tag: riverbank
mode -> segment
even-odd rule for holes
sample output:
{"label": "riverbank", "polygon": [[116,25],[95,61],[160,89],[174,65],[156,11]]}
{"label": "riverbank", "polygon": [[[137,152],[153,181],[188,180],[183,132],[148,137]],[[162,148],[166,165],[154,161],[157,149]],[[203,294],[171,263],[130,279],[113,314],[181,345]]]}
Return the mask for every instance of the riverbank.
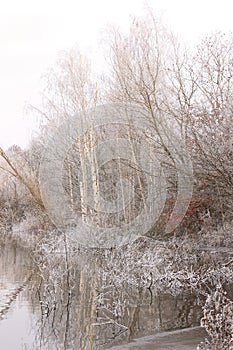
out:
{"label": "riverbank", "polygon": [[139,338],[134,340],[128,344],[110,347],[107,349],[116,350],[132,350],[130,349],[137,350],[196,350],[199,343],[204,340],[207,335],[205,331],[202,327],[192,327],[194,328],[189,328],[167,332],[164,332],[149,336]]}

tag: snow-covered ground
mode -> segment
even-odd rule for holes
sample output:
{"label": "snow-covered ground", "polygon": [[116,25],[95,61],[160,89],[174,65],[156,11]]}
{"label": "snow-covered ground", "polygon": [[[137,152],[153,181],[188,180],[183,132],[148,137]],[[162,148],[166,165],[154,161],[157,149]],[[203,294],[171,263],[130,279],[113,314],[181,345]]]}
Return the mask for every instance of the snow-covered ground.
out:
{"label": "snow-covered ground", "polygon": [[196,350],[198,344],[203,341],[206,336],[204,329],[200,327],[190,328],[186,329],[160,333],[153,335],[140,338],[133,341],[125,345],[114,346],[109,349],[114,350],[148,350]]}

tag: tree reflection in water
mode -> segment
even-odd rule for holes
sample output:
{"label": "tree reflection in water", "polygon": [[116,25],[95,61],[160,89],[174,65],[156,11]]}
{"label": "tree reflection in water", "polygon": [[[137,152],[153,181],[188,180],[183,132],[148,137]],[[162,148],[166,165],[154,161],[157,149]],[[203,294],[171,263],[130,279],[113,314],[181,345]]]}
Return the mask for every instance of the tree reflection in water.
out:
{"label": "tree reflection in water", "polygon": [[[9,309],[13,318],[18,299],[30,304],[30,316],[33,320],[28,326],[30,333],[30,341],[25,341],[22,333],[22,343],[18,349],[80,350],[103,349],[109,348],[113,344],[130,341],[134,337],[142,336],[165,330],[176,329],[198,325],[201,314],[201,307],[205,298],[195,293],[194,289],[181,287],[178,283],[182,276],[177,277],[172,280],[172,273],[168,277],[165,273],[168,269],[163,262],[170,258],[162,244],[152,251],[147,249],[146,244],[140,244],[140,250],[137,245],[119,250],[97,251],[71,249],[64,245],[64,237],[60,235],[54,238],[55,243],[48,246],[48,241],[40,242],[40,248],[29,257],[27,250],[12,243],[2,244],[0,265],[1,273],[1,291],[8,289],[12,291],[6,294],[6,304],[14,294],[16,296],[5,313],[6,320],[0,321],[0,332],[3,324],[9,317]],[[5,308],[1,305],[0,315]],[[192,276],[188,276],[190,285]]]}

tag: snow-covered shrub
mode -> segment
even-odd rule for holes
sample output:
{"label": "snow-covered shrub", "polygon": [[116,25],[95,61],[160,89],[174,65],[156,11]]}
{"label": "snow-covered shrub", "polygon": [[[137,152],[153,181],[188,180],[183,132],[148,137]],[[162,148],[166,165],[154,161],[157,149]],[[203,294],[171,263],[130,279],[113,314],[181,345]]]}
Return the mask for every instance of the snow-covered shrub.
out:
{"label": "snow-covered shrub", "polygon": [[205,342],[201,343],[197,348],[197,350],[233,350],[233,302],[226,297],[226,293],[220,285],[213,294],[208,296],[204,308],[204,314],[201,320],[201,324],[206,330],[210,339],[205,339]]}

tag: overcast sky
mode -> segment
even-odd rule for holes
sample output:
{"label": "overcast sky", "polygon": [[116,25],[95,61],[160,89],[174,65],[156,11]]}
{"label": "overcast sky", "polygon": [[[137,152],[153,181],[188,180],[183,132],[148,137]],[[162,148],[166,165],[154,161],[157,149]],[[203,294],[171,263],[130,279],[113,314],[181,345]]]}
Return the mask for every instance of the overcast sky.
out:
{"label": "overcast sky", "polygon": [[[41,86],[40,77],[47,69],[53,65],[60,50],[67,49],[77,44],[89,52],[96,50],[102,32],[108,23],[114,23],[126,30],[130,22],[130,15],[142,15],[145,7],[145,2],[141,0],[44,0],[37,1],[29,0],[9,0],[1,2],[0,23],[0,104],[1,109],[0,120],[0,147],[6,148],[13,144],[17,144],[23,147],[26,146],[35,126],[35,121],[32,117],[25,114],[25,106],[28,102],[35,105],[39,103],[39,93]],[[216,29],[227,31],[233,31],[233,22],[232,18],[233,8],[233,0],[197,0],[193,1],[181,0],[148,0],[147,4],[152,8],[187,42],[193,43],[204,34]]]}

